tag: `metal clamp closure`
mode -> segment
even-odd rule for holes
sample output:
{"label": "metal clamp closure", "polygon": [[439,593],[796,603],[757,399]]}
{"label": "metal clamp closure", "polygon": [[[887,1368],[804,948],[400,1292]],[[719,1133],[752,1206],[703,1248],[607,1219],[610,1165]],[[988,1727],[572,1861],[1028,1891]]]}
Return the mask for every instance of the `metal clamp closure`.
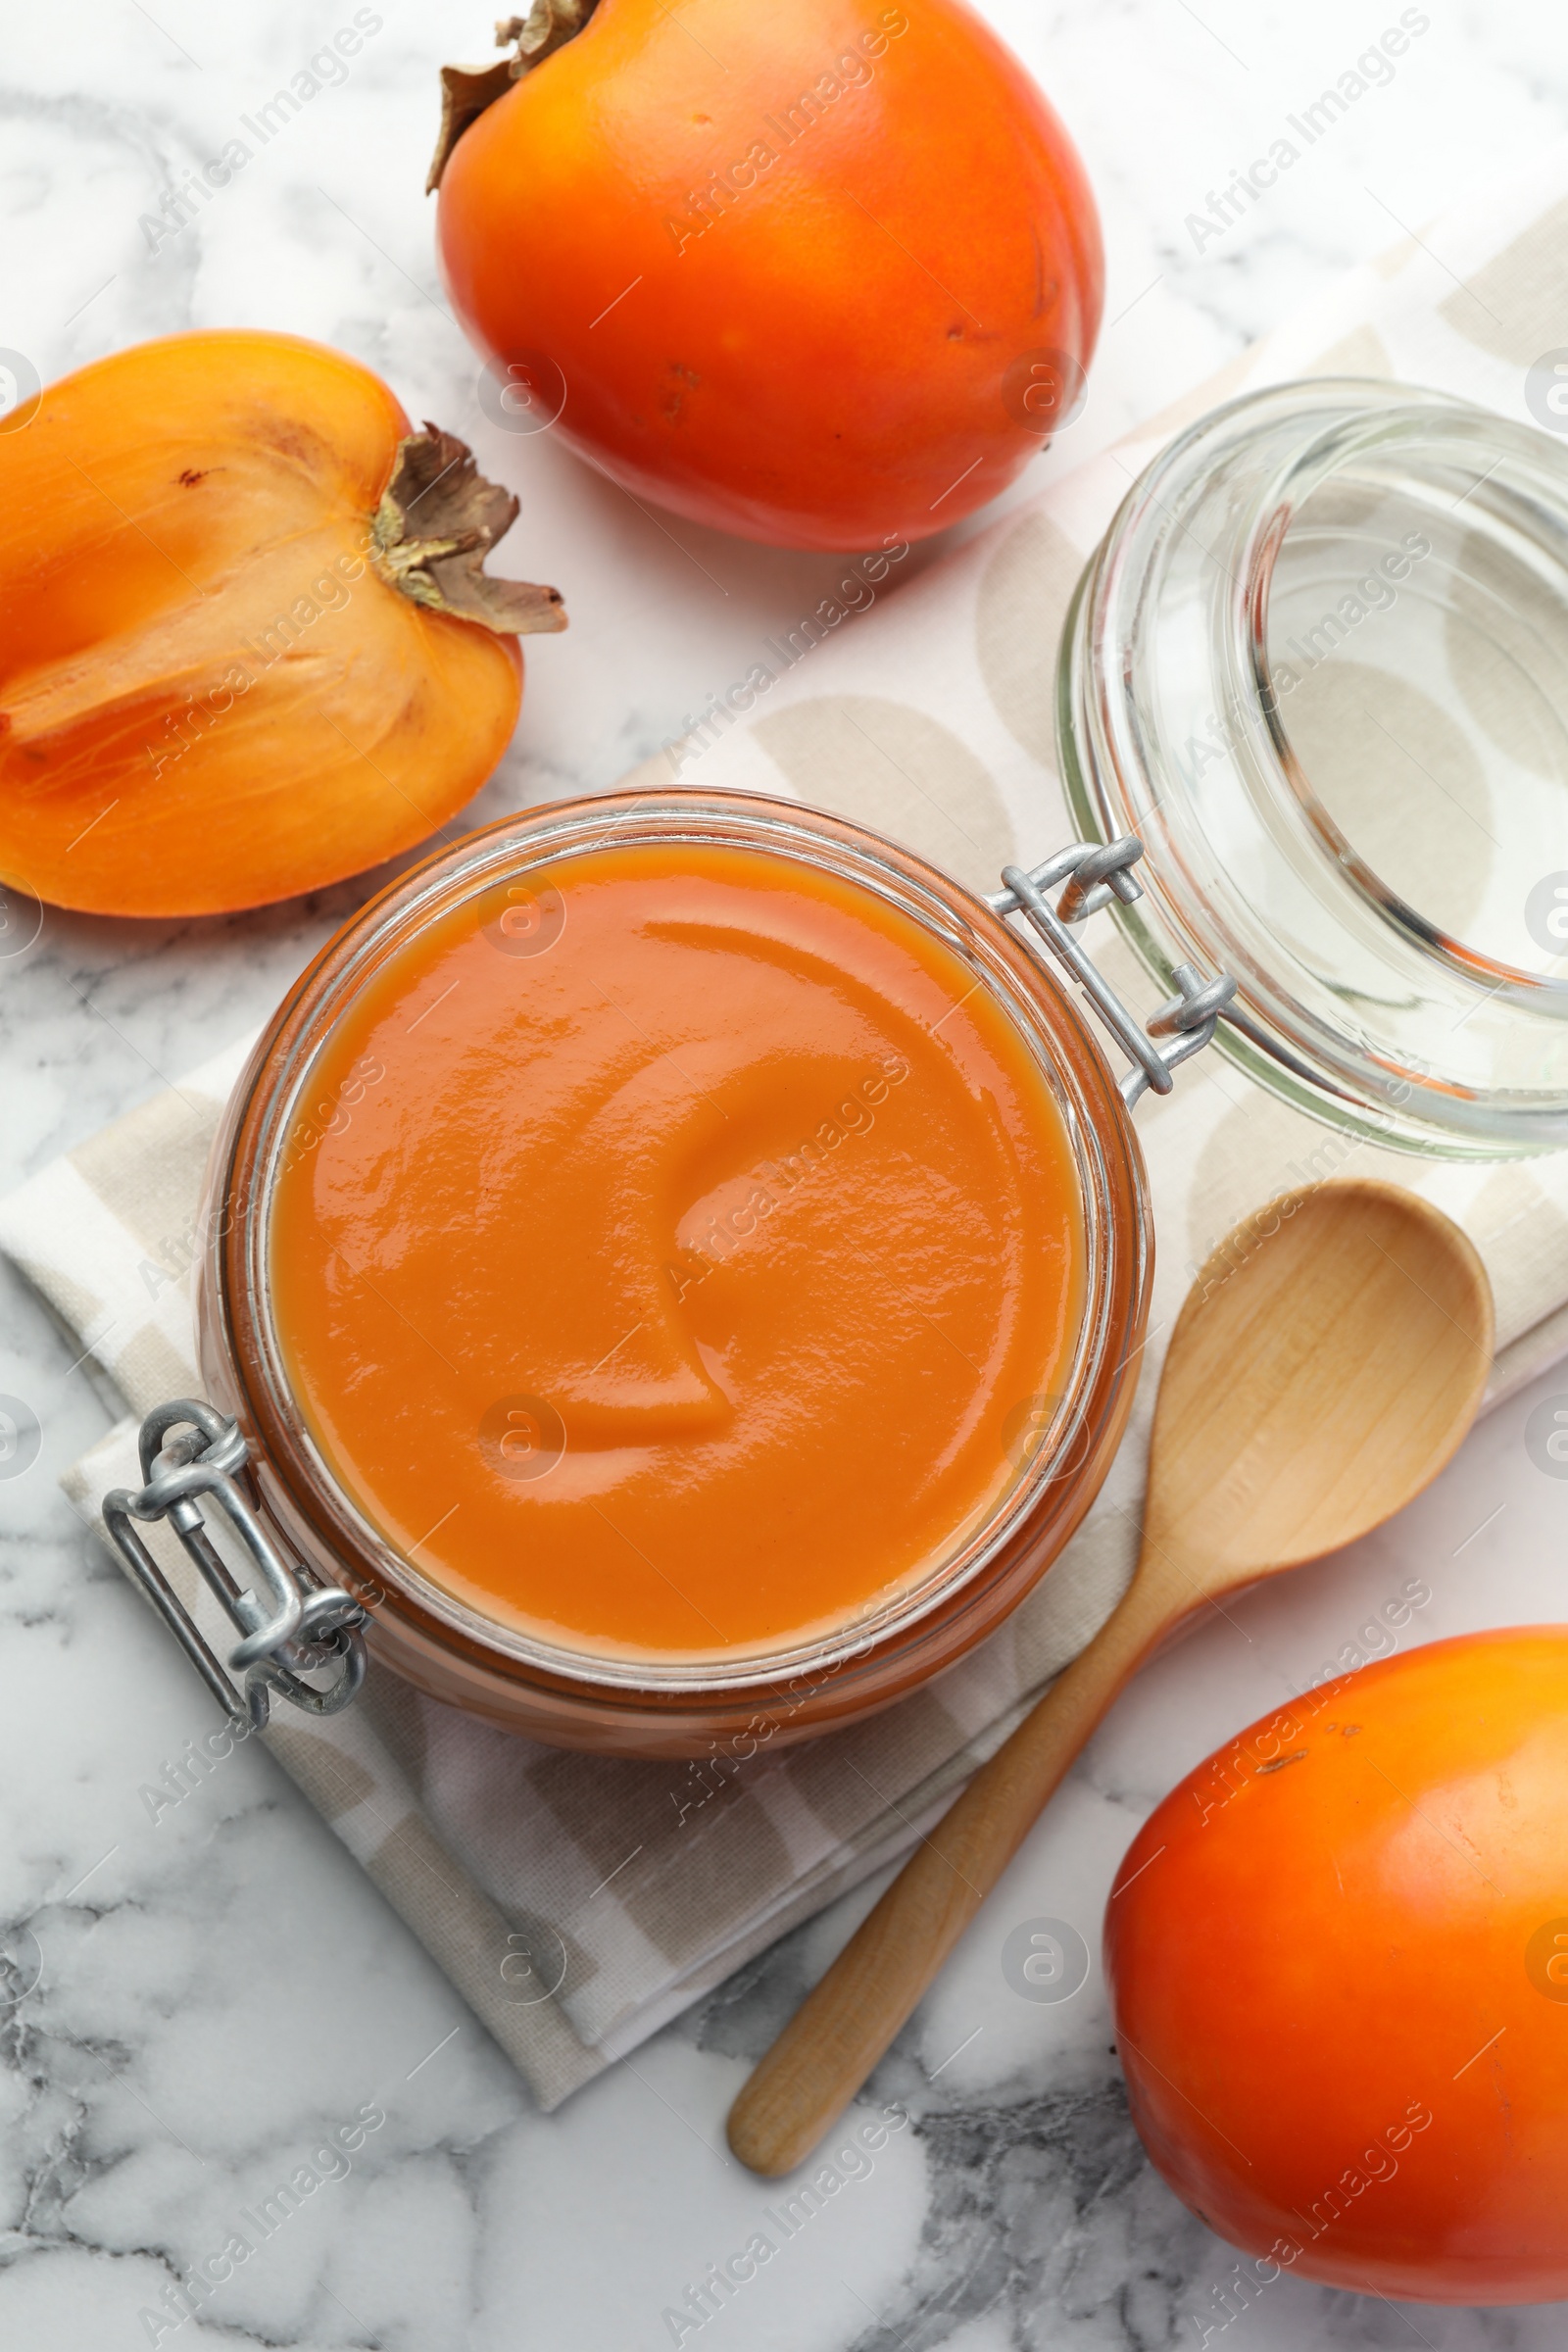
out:
{"label": "metal clamp closure", "polygon": [[[164,1619],[224,1710],[266,1728],[271,1689],[311,1714],[330,1714],[350,1702],[363,1683],[366,1669],[365,1609],[342,1588],[322,1586],[307,1567],[288,1565],[273,1545],[252,1501],[237,1482],[247,1465],[249,1449],[235,1423],[199,1400],[181,1398],[159,1405],[142,1423],[138,1446],[145,1484],[139,1492],[114,1490],[103,1500],[106,1528],[135,1584]],[[229,1655],[229,1669],[243,1677],[243,1690],[236,1688],[132,1525],[166,1519],[243,1638]],[[258,1585],[241,1589],[207,1532],[198,1496],[206,1496],[225,1514],[256,1566]],[[339,1669],[331,1683],[320,1689],[299,1678],[334,1666]]]}
{"label": "metal clamp closure", "polygon": [[[1149,1087],[1162,1096],[1172,1091],[1174,1068],[1212,1041],[1218,1019],[1237,992],[1235,980],[1224,973],[1209,981],[1191,963],[1178,964],[1171,973],[1180,994],[1164,1004],[1142,1028],[1068,930],[1115,899],[1130,905],[1144,894],[1130,869],[1144,855],[1140,839],[1129,835],[1107,845],[1073,844],[1029,872],[1012,865],[1003,868],[1004,891],[985,901],[1002,917],[1019,915],[1082,988],[1102,1019],[1134,1065],[1118,1082],[1129,1109]],[[1054,908],[1045,894],[1065,880]]]}

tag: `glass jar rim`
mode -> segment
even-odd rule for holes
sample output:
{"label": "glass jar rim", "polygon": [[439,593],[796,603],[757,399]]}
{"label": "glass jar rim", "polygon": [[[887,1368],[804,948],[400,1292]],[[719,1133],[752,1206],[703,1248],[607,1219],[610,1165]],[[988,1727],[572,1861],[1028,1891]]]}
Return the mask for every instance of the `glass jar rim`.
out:
{"label": "glass jar rim", "polygon": [[[1110,1360],[1132,1345],[1115,1301],[1132,1298],[1140,1321],[1148,1292],[1147,1190],[1133,1127],[1082,1010],[1016,935],[981,900],[896,845],[841,817],[758,796],[675,787],[550,804],[477,832],[390,886],[340,933],[296,985],[254,1054],[213,1169],[215,1218],[205,1260],[204,1303],[259,1442],[263,1490],[277,1486],[337,1569],[463,1642],[557,1685],[675,1697],[842,1673],[856,1658],[916,1641],[923,1622],[980,1589],[1054,1485],[1073,1476],[1128,1373]],[[1069,1370],[1014,1477],[980,1529],[878,1610],[791,1643],[689,1660],[622,1656],[543,1641],[462,1600],[400,1554],[332,1472],[293,1395],[273,1315],[268,1261],[272,1195],[283,1144],[336,1016],[376,970],[435,914],[570,856],[636,842],[729,842],[820,867],[898,906],[969,964],[1026,1040],[1067,1129],[1084,1205],[1085,1305]],[[1130,1196],[1139,1211],[1131,1220],[1117,1210]]]}

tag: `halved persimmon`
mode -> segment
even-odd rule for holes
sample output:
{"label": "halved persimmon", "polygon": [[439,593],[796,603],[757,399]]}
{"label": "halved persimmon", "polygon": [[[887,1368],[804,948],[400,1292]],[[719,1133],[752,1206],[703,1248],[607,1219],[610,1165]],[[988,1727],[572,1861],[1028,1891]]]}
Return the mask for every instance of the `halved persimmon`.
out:
{"label": "halved persimmon", "polygon": [[102,360],[48,388],[25,420],[0,438],[0,882],[65,907],[126,915],[202,913],[269,903],[368,868],[428,837],[480,787],[506,749],[519,707],[522,669],[517,635],[565,625],[558,593],[486,575],[483,557],[515,516],[516,499],[479,478],[466,445],[432,427],[416,435],[387,386],[356,361],[307,340],[228,330],[168,337]]}

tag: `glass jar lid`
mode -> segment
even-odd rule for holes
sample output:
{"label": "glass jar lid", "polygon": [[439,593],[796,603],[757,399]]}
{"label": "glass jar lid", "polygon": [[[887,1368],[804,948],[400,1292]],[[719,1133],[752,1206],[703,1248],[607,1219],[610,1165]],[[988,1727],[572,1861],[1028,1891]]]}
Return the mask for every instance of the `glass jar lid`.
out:
{"label": "glass jar lid", "polygon": [[1146,843],[1145,899],[1116,910],[1146,960],[1162,978],[1184,959],[1229,970],[1239,985],[1217,1042],[1264,1086],[1332,1123],[1418,1152],[1490,1156],[1568,1146],[1568,453],[1547,435],[1436,392],[1374,381],[1320,378],[1251,394],[1203,417],[1154,461],[1125,500],[1082,580],[1064,633],[1057,688],[1061,771],[1078,821],[1103,841],[1134,832]]}

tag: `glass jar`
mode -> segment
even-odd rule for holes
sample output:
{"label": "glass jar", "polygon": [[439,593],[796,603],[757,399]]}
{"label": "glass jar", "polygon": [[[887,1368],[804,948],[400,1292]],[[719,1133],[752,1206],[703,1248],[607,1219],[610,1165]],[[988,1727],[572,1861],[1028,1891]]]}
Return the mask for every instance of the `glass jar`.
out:
{"label": "glass jar", "polygon": [[[1077,948],[1071,928],[1110,898],[1136,894],[1137,842],[1068,849],[1030,875],[1009,867],[996,899],[983,902],[906,851],[831,815],[748,795],[674,790],[554,804],[479,832],[399,879],[344,928],[298,982],[260,1041],[232,1097],[211,1159],[198,1300],[199,1356],[214,1410],[166,1405],[143,1431],[144,1492],[113,1497],[105,1515],[127,1562],[217,1690],[222,1672],[177,1621],[131,1522],[166,1515],[246,1637],[230,1662],[246,1673],[248,1703],[265,1717],[270,1690],[321,1708],[352,1694],[361,1646],[422,1690],[498,1725],[560,1744],[643,1756],[708,1753],[714,1741],[792,1740],[871,1713],[956,1661],[999,1625],[1060,1551],[1097,1494],[1132,1408],[1152,1266],[1147,1177],[1128,1109],[1147,1085],[1168,1092],[1174,1065],[1208,1041],[1229,988],[1188,969],[1146,1034]],[[473,1608],[431,1580],[374,1525],[333,1473],[291,1390],[273,1309],[268,1239],[274,1187],[320,1054],[345,1009],[404,944],[470,899],[511,893],[560,858],[637,841],[769,851],[873,894],[941,941],[1004,1010],[1063,1121],[1082,1199],[1086,1259],[1083,1317],[1058,1393],[1029,1401],[1010,1459],[1015,1474],[982,1526],[855,1622],[813,1642],[658,1666],[554,1645]],[[255,1603],[242,1615],[214,1573],[198,1505],[207,1494],[236,1521],[277,1612]],[[1082,988],[1133,1064],[1118,1083],[1070,980]],[[291,1615],[274,1569],[305,1595]]]}
{"label": "glass jar", "polygon": [[1147,898],[1117,911],[1156,975],[1191,957],[1237,978],[1220,1042],[1255,1081],[1332,1124],[1417,1152],[1494,1157],[1568,1145],[1568,450],[1557,438],[1441,394],[1385,382],[1318,379],[1252,393],[1200,418],[1152,464],[1122,504],[1078,589],[1060,647],[1057,712],[1061,770],[1076,821],[1094,838],[1142,837]]}

